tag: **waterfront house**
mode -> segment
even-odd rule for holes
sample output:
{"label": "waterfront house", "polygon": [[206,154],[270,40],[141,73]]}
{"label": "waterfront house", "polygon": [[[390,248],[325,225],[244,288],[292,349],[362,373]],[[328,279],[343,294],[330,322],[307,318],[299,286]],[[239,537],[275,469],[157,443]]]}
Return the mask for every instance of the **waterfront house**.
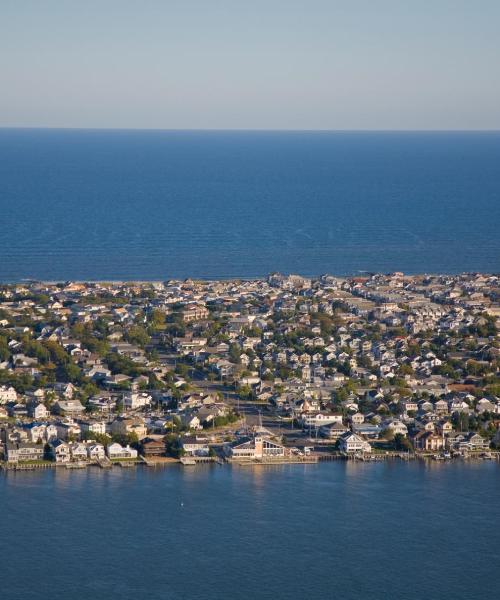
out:
{"label": "waterfront house", "polygon": [[66,463],[71,461],[71,457],[70,446],[62,440],[58,439],[49,443],[50,451],[49,451],[52,458],[57,463]]}
{"label": "waterfront house", "polygon": [[194,437],[186,437],[181,440],[182,447],[186,455],[191,456],[209,456],[209,447],[207,441],[205,440]]}
{"label": "waterfront house", "polygon": [[339,449],[343,452],[350,454],[363,452],[371,452],[371,447],[369,443],[360,436],[354,433],[346,433],[339,438]]}
{"label": "waterfront house", "polygon": [[414,435],[413,441],[415,448],[418,449],[432,452],[442,450],[445,446],[445,441],[442,435],[439,435],[433,431],[427,431],[423,430]]}
{"label": "waterfront house", "polygon": [[285,449],[282,445],[261,436],[256,436],[252,438],[237,442],[233,445],[228,445],[225,449],[231,458],[236,459],[250,459],[257,460],[277,458],[283,458],[285,455]]}
{"label": "waterfront house", "polygon": [[145,457],[160,456],[165,456],[165,445],[164,441],[156,439],[146,438],[141,442],[141,452]]}
{"label": "waterfront house", "polygon": [[465,437],[459,444],[459,450],[481,451],[488,450],[490,443],[488,439],[484,438],[478,434],[473,432],[469,432]]}
{"label": "waterfront house", "polygon": [[70,449],[71,459],[76,462],[86,461],[88,457],[88,453],[86,445],[82,443],[78,442],[73,442],[68,444]]}
{"label": "waterfront house", "polygon": [[87,455],[89,460],[102,460],[106,457],[105,449],[103,445],[99,443],[92,443],[87,446]]}
{"label": "waterfront house", "polygon": [[138,454],[136,450],[132,448],[128,445],[124,447],[118,443],[111,443],[107,448],[107,454],[110,460],[117,459],[130,459],[137,458]]}
{"label": "waterfront house", "polygon": [[43,459],[44,453],[44,448],[42,444],[37,444],[26,442],[19,443],[7,442],[5,445],[5,455],[7,462],[16,463],[30,461],[34,461]]}

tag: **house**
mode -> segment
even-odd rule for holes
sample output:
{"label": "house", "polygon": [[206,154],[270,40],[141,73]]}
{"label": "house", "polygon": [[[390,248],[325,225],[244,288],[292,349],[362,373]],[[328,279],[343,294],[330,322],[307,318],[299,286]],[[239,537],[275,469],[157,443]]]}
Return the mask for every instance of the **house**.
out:
{"label": "house", "polygon": [[93,434],[102,435],[106,434],[106,423],[102,421],[91,421],[87,422],[82,420],[79,424],[82,434],[86,434],[88,438]]}
{"label": "house", "polygon": [[135,410],[150,405],[152,401],[152,397],[146,393],[130,392],[126,392],[123,397],[123,405],[126,410]]}
{"label": "house", "polygon": [[322,426],[319,431],[320,435],[325,438],[334,441],[338,439],[347,432],[348,432],[348,428],[344,424],[337,422],[328,425]]}
{"label": "house", "polygon": [[161,440],[147,438],[142,441],[141,446],[141,452],[145,457],[156,456],[161,456],[165,455],[165,443]]}
{"label": "house", "polygon": [[28,406],[28,415],[32,418],[37,420],[44,419],[48,417],[50,413],[46,407],[43,403],[33,403]]}
{"label": "house", "polygon": [[389,421],[384,424],[387,429],[391,430],[394,435],[401,435],[405,436],[408,434],[408,430],[405,424],[400,421],[396,419]]}
{"label": "house", "polygon": [[17,402],[17,394],[16,389],[11,386],[2,385],[0,388],[0,404],[5,404],[11,402]]}
{"label": "house", "polygon": [[138,454],[136,450],[132,448],[128,445],[124,447],[118,443],[111,443],[107,448],[107,454],[110,460],[123,459],[128,459],[137,458]]}
{"label": "house", "polygon": [[378,439],[382,429],[379,425],[376,425],[368,423],[363,423],[358,425],[354,424],[352,426],[352,431],[358,435],[364,438],[373,439]]}
{"label": "house", "polygon": [[81,415],[84,411],[84,408],[79,400],[70,399],[72,400],[58,400],[55,404],[53,410],[55,414],[71,416]]}
{"label": "house", "polygon": [[57,439],[49,443],[50,451],[49,451],[52,458],[57,463],[66,463],[71,461],[71,457],[70,446],[65,442],[59,439]]}
{"label": "house", "polygon": [[364,415],[361,413],[357,412],[350,417],[350,420],[352,424],[358,425],[363,423],[365,419]]}
{"label": "house", "polygon": [[209,456],[209,447],[207,441],[199,438],[193,437],[186,437],[181,440],[183,450],[187,456]]}
{"label": "house", "polygon": [[79,438],[81,434],[80,426],[76,423],[69,419],[68,421],[56,423],[57,433],[57,438],[68,441],[69,440],[75,440]]}
{"label": "house", "polygon": [[444,400],[439,400],[435,402],[434,407],[435,412],[439,415],[448,414],[448,403]]}
{"label": "house", "polygon": [[367,452],[371,452],[371,448],[370,444],[357,434],[348,432],[339,438],[339,449],[343,452],[350,454],[354,453]]}
{"label": "house", "polygon": [[226,451],[232,459],[247,459],[260,460],[282,458],[285,456],[285,447],[279,444],[261,436],[254,436],[256,437],[237,442],[235,445],[230,445],[225,448]]}
{"label": "house", "polygon": [[185,413],[180,415],[181,421],[183,425],[189,429],[195,430],[199,430],[203,429],[199,416],[195,414],[191,413]]}
{"label": "house", "polygon": [[9,404],[7,408],[10,416],[18,418],[27,416],[28,414],[27,406],[23,403],[20,402],[18,403]]}
{"label": "house", "polygon": [[76,390],[75,386],[71,383],[55,383],[54,390],[57,394],[62,396],[66,399],[71,400]]}
{"label": "house", "polygon": [[301,414],[300,420],[304,429],[310,428],[314,428],[329,425],[335,423],[342,423],[342,414],[324,413],[319,412],[317,413],[310,413],[306,412]]}
{"label": "house", "polygon": [[488,449],[490,444],[488,439],[484,438],[478,434],[473,432],[469,432],[471,433],[466,434],[464,439],[459,443],[459,449],[462,450],[479,451],[483,451]]}
{"label": "house", "polygon": [[45,438],[46,434],[46,425],[34,422],[29,424],[24,427],[25,431],[27,431],[30,441],[34,443],[42,443]]}
{"label": "house", "polygon": [[76,462],[86,461],[88,457],[88,453],[86,445],[82,443],[76,442],[68,444],[70,449],[71,459]]}
{"label": "house", "polygon": [[423,430],[414,435],[413,442],[416,448],[421,450],[430,451],[437,451],[442,450],[445,446],[445,441],[442,435],[439,435],[432,431],[427,431]]}
{"label": "house", "polygon": [[185,307],[182,313],[182,318],[185,323],[189,323],[198,320],[202,320],[207,318],[209,314],[208,310],[205,306],[198,304],[192,304]]}
{"label": "house", "polygon": [[87,455],[89,460],[103,460],[106,455],[105,450],[103,445],[99,443],[95,443],[87,445]]}
{"label": "house", "polygon": [[6,442],[5,447],[5,455],[7,462],[16,463],[28,461],[40,460],[43,459],[44,453],[44,448],[42,444],[37,444],[25,442],[21,443]]}
{"label": "house", "polygon": [[136,434],[138,439],[141,440],[145,438],[147,434],[147,429],[142,419],[138,417],[117,417],[111,424],[111,431],[112,433],[125,436],[131,434]]}

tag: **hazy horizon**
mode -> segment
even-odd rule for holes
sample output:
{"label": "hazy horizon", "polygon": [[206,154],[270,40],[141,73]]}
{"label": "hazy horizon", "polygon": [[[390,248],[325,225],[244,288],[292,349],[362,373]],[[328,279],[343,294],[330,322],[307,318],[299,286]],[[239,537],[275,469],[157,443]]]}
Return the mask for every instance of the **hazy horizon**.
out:
{"label": "hazy horizon", "polygon": [[0,6],[0,127],[85,129],[306,131],[487,131],[500,129],[500,38],[496,27],[500,20],[500,2],[485,0],[478,6],[464,0],[414,3],[401,0],[385,0],[375,3],[365,0],[264,1],[216,0],[210,3],[199,0],[150,0],[141,4],[133,0],[43,2],[4,0]]}

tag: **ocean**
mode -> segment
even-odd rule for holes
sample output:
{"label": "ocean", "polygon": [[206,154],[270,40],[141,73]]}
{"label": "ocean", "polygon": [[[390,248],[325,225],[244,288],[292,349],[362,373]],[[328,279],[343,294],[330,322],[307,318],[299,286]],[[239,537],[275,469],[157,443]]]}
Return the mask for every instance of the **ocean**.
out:
{"label": "ocean", "polygon": [[66,130],[1,129],[0,134],[0,281],[16,281],[27,278],[50,280],[78,280],[258,277],[273,271],[346,275],[362,271],[447,272],[477,271],[498,272],[500,264],[500,133],[428,132],[232,132]]}
{"label": "ocean", "polygon": [[498,464],[489,461],[451,464],[388,461],[373,464],[340,461],[315,465],[282,465],[270,467],[205,466],[100,470],[96,467],[82,471],[10,472],[0,476],[1,556],[0,596],[6,600],[64,599],[149,600],[293,599],[398,600],[442,599],[477,600],[497,598],[500,587],[500,517]]}

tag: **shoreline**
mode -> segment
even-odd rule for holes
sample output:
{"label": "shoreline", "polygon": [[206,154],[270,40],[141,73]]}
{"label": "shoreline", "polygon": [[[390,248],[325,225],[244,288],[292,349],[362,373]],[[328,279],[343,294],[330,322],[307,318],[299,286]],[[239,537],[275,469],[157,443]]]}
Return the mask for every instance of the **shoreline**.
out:
{"label": "shoreline", "polygon": [[[295,271],[271,271],[258,275],[224,275],[210,276],[204,275],[166,276],[162,278],[133,278],[74,278],[70,277],[53,279],[49,279],[33,277],[22,277],[11,279],[0,279],[0,285],[27,285],[38,284],[43,285],[78,284],[83,285],[87,284],[134,285],[162,284],[167,281],[176,281],[183,282],[187,280],[198,281],[206,283],[222,281],[232,281],[253,282],[267,279],[271,274],[294,275],[306,278],[319,279],[324,276],[345,279],[385,274],[398,271],[397,265],[388,271],[372,270],[359,270],[340,273],[331,272],[315,273],[310,273]],[[479,270],[417,271],[404,271],[404,277],[425,277],[430,276],[434,277],[457,276],[461,275],[468,276],[481,274],[486,277],[490,276],[495,277],[500,276],[500,272]]]}
{"label": "shoreline", "polygon": [[423,462],[438,462],[444,464],[449,464],[477,462],[500,462],[500,451],[489,451],[467,456],[453,457],[444,457],[441,453],[427,454],[411,454],[407,455],[403,453],[383,454],[375,454],[363,456],[348,456],[332,454],[322,455],[317,454],[305,457],[289,457],[282,459],[252,460],[236,459],[223,460],[217,457],[185,457],[188,459],[165,457],[156,457],[156,459],[146,459],[142,456],[140,459],[131,461],[117,460],[109,464],[102,464],[91,462],[71,463],[41,462],[37,464],[33,463],[9,464],[4,461],[0,462],[0,472],[42,471],[55,469],[74,470],[86,470],[92,467],[96,467],[102,470],[144,467],[154,469],[175,466],[187,468],[203,466],[240,467],[264,467],[286,465],[315,465],[332,462],[342,462],[377,463],[396,460],[396,461],[406,463],[418,461]]}

